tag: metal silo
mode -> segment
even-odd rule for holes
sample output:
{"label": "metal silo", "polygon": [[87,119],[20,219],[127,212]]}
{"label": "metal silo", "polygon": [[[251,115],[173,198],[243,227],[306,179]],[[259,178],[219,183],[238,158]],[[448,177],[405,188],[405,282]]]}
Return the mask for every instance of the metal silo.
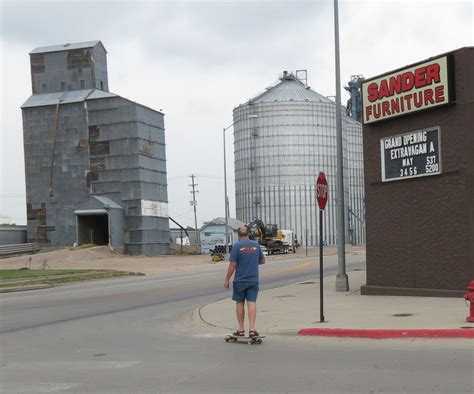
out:
{"label": "metal silo", "polygon": [[[335,103],[326,97],[321,95],[302,82],[291,73],[284,72],[279,82],[251,100],[235,108],[233,112],[236,204],[236,217],[246,223],[258,218],[267,223],[275,223],[281,228],[295,231],[301,244],[317,245],[319,241],[317,221],[317,206],[315,200],[315,182],[320,171],[324,171],[328,179],[330,194],[324,222],[324,238],[328,245],[336,244],[336,132]],[[348,117],[344,109],[343,118],[343,135],[346,237],[347,242],[355,244],[365,243],[362,138],[362,127],[360,123]]]}

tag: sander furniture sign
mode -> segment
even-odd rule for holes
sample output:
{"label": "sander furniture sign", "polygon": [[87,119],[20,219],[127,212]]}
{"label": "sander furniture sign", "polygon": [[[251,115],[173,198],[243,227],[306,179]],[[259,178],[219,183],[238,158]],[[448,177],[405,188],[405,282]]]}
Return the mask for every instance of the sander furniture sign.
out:
{"label": "sander furniture sign", "polygon": [[367,80],[362,83],[363,121],[366,124],[431,108],[450,103],[453,99],[450,90],[453,85],[451,81],[452,59],[448,56],[435,59],[376,78]]}
{"label": "sander furniture sign", "polygon": [[431,128],[412,132],[380,139],[381,157],[382,182],[440,174],[441,169],[440,131],[439,127],[433,127]]}

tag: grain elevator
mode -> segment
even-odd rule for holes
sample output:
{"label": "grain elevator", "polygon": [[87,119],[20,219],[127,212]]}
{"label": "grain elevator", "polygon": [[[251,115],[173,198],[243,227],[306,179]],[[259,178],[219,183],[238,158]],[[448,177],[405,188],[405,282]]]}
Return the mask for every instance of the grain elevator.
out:
{"label": "grain elevator", "polygon": [[170,241],[168,218],[168,207],[164,117],[163,113],[129,100],[109,91],[107,68],[107,53],[101,40],[36,48],[30,54],[32,94],[22,106],[27,210],[28,241],[50,246],[62,246],[75,244],[106,244],[130,254],[147,255],[158,255],[167,253]]}
{"label": "grain elevator", "polygon": [[[326,172],[329,186],[329,198],[324,223],[324,243],[334,245],[336,241],[336,104],[331,100],[307,86],[307,75],[304,69],[296,73],[283,72],[276,83],[260,94],[235,108],[233,112],[236,203],[236,218],[247,223],[257,218],[267,223],[277,224],[279,228],[295,231],[301,244],[318,245],[319,239],[315,190],[316,179],[320,171]],[[346,242],[353,244],[365,244],[364,184],[361,123],[349,117],[344,109],[341,114],[343,125],[344,186],[345,202]]]}

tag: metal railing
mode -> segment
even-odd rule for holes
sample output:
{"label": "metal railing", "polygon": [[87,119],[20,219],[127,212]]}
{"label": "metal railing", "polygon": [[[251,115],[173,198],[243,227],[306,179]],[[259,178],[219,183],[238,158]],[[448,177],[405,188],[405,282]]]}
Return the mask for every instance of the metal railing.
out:
{"label": "metal railing", "polygon": [[0,246],[0,257],[15,255],[28,253],[33,254],[39,251],[41,249],[40,248],[39,244],[35,243],[26,243],[24,244],[1,245]]}

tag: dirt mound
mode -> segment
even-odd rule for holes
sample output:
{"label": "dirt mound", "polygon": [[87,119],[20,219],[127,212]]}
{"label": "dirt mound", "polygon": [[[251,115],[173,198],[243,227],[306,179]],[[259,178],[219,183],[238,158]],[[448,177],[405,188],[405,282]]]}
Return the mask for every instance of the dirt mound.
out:
{"label": "dirt mound", "polygon": [[173,270],[188,266],[210,264],[210,259],[208,255],[175,255],[155,256],[151,257],[145,256],[132,256],[123,254],[113,251],[107,246],[98,246],[87,248],[66,248],[45,252],[38,253],[34,255],[25,255],[0,259],[0,269],[16,269],[25,267],[31,257],[31,264],[30,268],[35,269],[42,268],[45,259],[50,269],[81,269],[112,269],[139,272],[149,275],[153,275],[164,269]]}

